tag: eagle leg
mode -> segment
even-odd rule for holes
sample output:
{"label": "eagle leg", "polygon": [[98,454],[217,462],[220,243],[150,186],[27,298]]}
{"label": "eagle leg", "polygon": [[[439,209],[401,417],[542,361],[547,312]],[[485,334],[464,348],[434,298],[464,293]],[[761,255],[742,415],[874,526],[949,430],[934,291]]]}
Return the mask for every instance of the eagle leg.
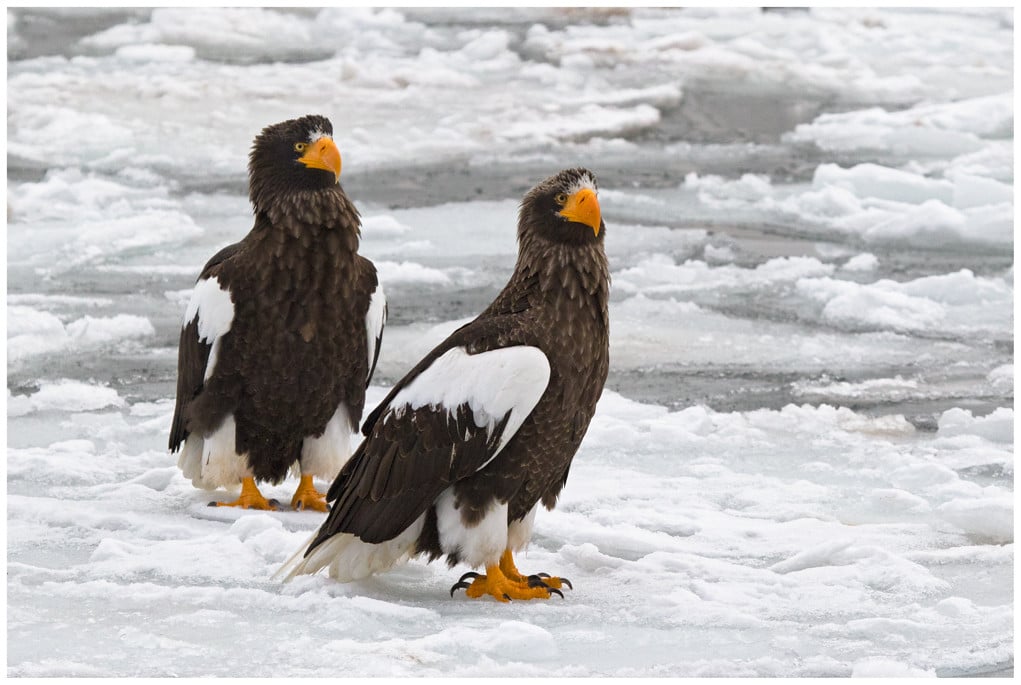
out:
{"label": "eagle leg", "polygon": [[[487,566],[485,576],[472,572],[466,573],[451,589],[451,597],[457,589],[465,589],[468,596],[475,599],[488,594],[503,603],[512,600],[549,599],[554,594],[564,597],[559,588],[546,582],[548,579],[535,576],[526,577],[520,574],[514,566],[511,553],[508,549],[501,558],[500,563]],[[470,577],[471,583],[466,582]],[[549,579],[559,581],[561,579]]]}
{"label": "eagle leg", "polygon": [[519,582],[525,583],[532,587],[545,585],[550,588],[561,589],[565,584],[568,588],[573,589],[572,583],[567,578],[554,577],[547,573],[540,573],[528,576],[523,576],[517,568],[513,559],[511,550],[507,548],[501,557],[499,565],[501,570],[505,576]]}
{"label": "eagle leg", "polygon": [[311,509],[316,511],[325,512],[329,511],[329,506],[323,493],[318,492],[314,486],[312,475],[302,475],[300,479],[299,485],[291,501],[291,505],[294,510]]}
{"label": "eagle leg", "polygon": [[276,510],[275,501],[264,498],[252,477],[247,477],[242,479],[242,491],[240,497],[235,502],[211,502],[210,506],[240,507],[245,509]]}

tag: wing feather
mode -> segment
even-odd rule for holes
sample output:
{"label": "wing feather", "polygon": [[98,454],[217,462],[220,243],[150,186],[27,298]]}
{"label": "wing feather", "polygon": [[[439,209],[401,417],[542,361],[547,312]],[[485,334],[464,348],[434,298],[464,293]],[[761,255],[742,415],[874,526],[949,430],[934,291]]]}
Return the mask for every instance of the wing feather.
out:
{"label": "wing feather", "polygon": [[381,285],[377,283],[371,295],[368,310],[366,316],[366,324],[368,359],[368,374],[366,380],[366,386],[370,383],[379,357],[383,333],[388,313],[387,301]]}
{"label": "wing feather", "polygon": [[[220,264],[229,259],[241,249],[243,243],[235,243],[224,248],[214,255],[204,267],[198,279],[186,312],[179,340],[178,376],[175,409],[169,437],[168,446],[171,452],[177,452],[189,434],[185,418],[187,406],[201,391],[215,364],[215,355],[218,350],[217,344],[222,334],[216,332],[221,327],[226,314],[222,297],[216,300],[216,294],[211,295],[216,301],[206,305],[203,298],[209,296],[210,278],[217,285],[216,289],[222,292],[217,279],[213,276]],[[231,304],[229,315],[233,317],[233,308]]]}
{"label": "wing feather", "polygon": [[483,468],[499,454],[537,404],[549,383],[550,367],[547,359],[538,347],[515,345],[472,354],[460,346],[448,349],[410,379],[406,377],[374,413],[369,434],[332,484],[327,497],[333,504],[331,512],[306,553],[336,533],[352,533],[368,543],[384,542],[398,535],[424,513],[440,493],[452,483]]}

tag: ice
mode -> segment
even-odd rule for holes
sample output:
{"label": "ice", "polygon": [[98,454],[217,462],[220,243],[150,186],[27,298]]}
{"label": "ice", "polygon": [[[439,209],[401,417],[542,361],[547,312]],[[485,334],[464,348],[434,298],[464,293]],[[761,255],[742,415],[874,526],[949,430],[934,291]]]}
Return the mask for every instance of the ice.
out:
{"label": "ice", "polygon": [[769,178],[764,176],[752,174],[743,174],[739,180],[729,181],[719,176],[711,175],[700,177],[696,172],[691,172],[685,176],[684,187],[696,190],[700,201],[710,206],[725,207],[729,205],[762,200],[770,196],[773,192]]}
{"label": "ice", "polygon": [[17,363],[33,356],[48,354],[70,349],[93,349],[124,340],[130,340],[154,335],[155,331],[149,320],[140,316],[121,314],[111,317],[93,317],[87,315],[65,324],[55,315],[26,306],[9,306],[7,312],[7,355],[9,363]]}
{"label": "ice", "polygon": [[1013,498],[1010,494],[997,497],[991,497],[980,501],[956,499],[941,505],[938,510],[945,519],[969,534],[988,539],[996,543],[1006,543],[1013,542]]}
{"label": "ice", "polygon": [[[8,10],[7,676],[43,677],[601,676],[830,677],[1013,675],[1013,11],[1009,8],[242,8],[72,9],[20,7]],[[245,170],[252,138],[264,125],[308,113],[329,115],[344,162],[342,184],[363,217],[361,253],[373,260],[389,300],[389,321],[366,407],[371,409],[425,353],[489,304],[514,267],[519,199],[529,187],[562,167],[587,166],[597,173],[611,275],[609,380],[556,509],[538,513],[533,543],[517,559],[522,571],[560,573],[575,583],[564,599],[503,605],[448,594],[465,569],[415,561],[382,576],[346,585],[312,576],[282,586],[270,577],[323,520],[313,512],[252,512],[206,506],[228,493],[199,491],[183,478],[167,448],[181,319],[202,264],[253,227]],[[292,478],[263,491],[287,503],[297,482]]]}
{"label": "ice", "polygon": [[871,657],[859,660],[854,663],[852,668],[851,677],[862,678],[908,677],[936,677],[935,670],[916,668],[899,661],[880,657]]}
{"label": "ice", "polygon": [[842,270],[854,272],[866,272],[875,270],[879,263],[878,258],[874,255],[870,253],[862,253],[851,258],[842,266]]}
{"label": "ice", "polygon": [[89,411],[111,407],[121,407],[125,405],[124,401],[113,388],[87,384],[67,379],[63,379],[53,382],[42,383],[38,391],[29,396],[12,397],[8,394],[8,416],[20,416],[37,411]]}
{"label": "ice", "polygon": [[895,401],[915,396],[920,392],[919,381],[912,379],[905,379],[900,376],[888,379],[870,379],[857,383],[852,383],[844,381],[834,383],[830,382],[823,383],[799,381],[792,384],[795,394],[805,397],[820,396],[839,397],[845,400],[859,399],[869,397]]}
{"label": "ice", "polygon": [[990,371],[987,377],[993,386],[1003,391],[1013,391],[1013,364],[1008,364],[997,367]]}
{"label": "ice", "polygon": [[997,138],[1009,133],[1013,117],[1013,99],[1012,92],[968,99],[950,103],[922,104],[900,111],[891,112],[877,108],[838,114],[824,114],[810,124],[800,124],[790,136],[793,142],[812,142],[827,150],[879,149],[901,155],[934,156],[953,156],[976,152],[983,148],[983,138]]}
{"label": "ice", "polygon": [[798,291],[808,297],[824,304],[821,314],[824,319],[844,326],[900,330],[939,330],[966,333],[977,332],[1006,333],[1012,323],[1002,318],[1003,304],[1012,300],[1012,288],[1002,279],[989,279],[978,277],[966,269],[955,273],[921,278],[902,283],[884,279],[865,285],[828,278],[802,278],[795,283]]}
{"label": "ice", "polygon": [[375,263],[379,280],[384,283],[405,283],[409,282],[443,284],[451,283],[451,278],[440,270],[429,268],[413,262],[402,262],[378,261]]}
{"label": "ice", "polygon": [[754,286],[759,287],[780,282],[795,282],[799,279],[830,274],[835,268],[814,258],[804,257],[787,257],[772,259],[752,269],[748,269],[727,265],[712,267],[703,261],[689,260],[678,266],[666,255],[657,255],[619,273],[616,285],[625,292],[668,293],[705,289],[732,288]]}
{"label": "ice", "polygon": [[954,408],[943,412],[939,419],[938,425],[940,434],[948,436],[959,435],[977,435],[996,442],[1013,443],[1013,412],[1006,408],[999,408],[987,416],[975,418],[969,410]]}
{"label": "ice", "polygon": [[821,186],[829,186],[846,190],[858,196],[864,196],[900,202],[914,202],[921,203],[933,198],[949,203],[953,197],[954,187],[949,181],[926,178],[920,175],[872,164],[862,164],[846,169],[834,164],[823,164],[816,168],[812,185]]}
{"label": "ice", "polygon": [[[264,59],[282,59],[307,53],[302,46],[313,45],[313,26],[300,18],[276,11],[252,8],[244,10],[211,8],[199,9],[159,8],[153,11],[151,21],[147,23],[118,25],[82,40],[83,46],[101,48],[121,47],[116,54],[123,57],[123,46],[163,44],[193,46],[204,58],[253,53]],[[275,37],[270,43],[263,39],[269,33]]]}
{"label": "ice", "polygon": [[[103,438],[8,451],[13,491],[9,501],[12,551],[37,560],[11,566],[10,601],[16,606],[41,584],[50,600],[38,605],[39,616],[14,615],[18,632],[35,636],[37,643],[18,642],[15,655],[41,654],[64,639],[63,659],[104,673],[121,672],[132,655],[149,654],[145,673],[234,673],[267,667],[277,673],[309,673],[331,665],[279,661],[277,654],[298,649],[313,638],[297,625],[316,625],[316,642],[344,644],[327,659],[354,673],[406,673],[405,656],[418,653],[416,674],[538,673],[560,662],[575,663],[575,674],[640,672],[652,663],[686,663],[699,672],[850,674],[862,660],[880,658],[928,671],[1002,658],[1010,643],[1010,604],[981,602],[919,552],[958,546],[977,562],[981,547],[966,547],[970,538],[1009,532],[993,525],[1011,510],[1009,494],[966,493],[965,482],[952,469],[935,478],[907,478],[900,463],[924,465],[943,451],[932,438],[844,409],[806,406],[723,414],[699,406],[674,413],[606,391],[558,509],[540,515],[537,538],[519,561],[521,568],[552,569],[570,578],[576,587],[561,604],[500,607],[449,599],[446,590],[459,572],[417,561],[389,575],[345,586],[318,577],[283,586],[265,580],[317,524],[312,514],[240,513],[226,524],[193,516],[211,495],[195,491],[157,449],[143,448],[128,463],[113,456],[125,437],[142,445],[162,440],[164,427],[128,416],[118,444]],[[261,644],[276,644],[274,651],[220,650],[216,631],[243,616],[256,627]],[[101,652],[118,643],[120,654],[100,663],[54,619],[70,605],[92,618],[89,643]],[[704,644],[734,644],[751,631],[765,645],[731,662],[705,660]],[[82,550],[75,564],[51,569],[44,562],[56,547]],[[60,672],[51,656],[28,660],[11,673]],[[147,610],[161,630],[121,623],[115,616]],[[879,520],[860,520],[854,503],[861,497],[883,512]],[[962,619],[983,643],[977,652],[959,641]],[[463,652],[465,639],[484,639],[486,649]],[[792,629],[802,637],[796,654],[787,649]],[[934,651],[918,655],[910,646],[920,640]],[[689,637],[664,642],[663,630]],[[87,469],[68,471],[70,456]],[[266,488],[279,498],[289,485]],[[807,663],[806,656],[841,655]],[[57,492],[73,495],[56,507]],[[173,408],[161,404],[162,420]]]}
{"label": "ice", "polygon": [[196,53],[195,49],[189,46],[146,44],[135,44],[118,47],[115,53],[116,57],[127,60],[144,62],[149,61],[164,61],[187,62],[192,61],[195,57]]}

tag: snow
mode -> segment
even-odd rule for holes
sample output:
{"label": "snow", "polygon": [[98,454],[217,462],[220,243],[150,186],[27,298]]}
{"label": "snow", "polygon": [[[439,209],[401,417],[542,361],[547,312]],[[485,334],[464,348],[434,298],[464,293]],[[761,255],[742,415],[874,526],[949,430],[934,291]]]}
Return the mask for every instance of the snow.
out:
{"label": "snow", "polygon": [[[825,406],[721,414],[698,406],[678,412],[634,402],[607,390],[557,510],[539,513],[534,543],[518,562],[523,569],[552,570],[570,578],[576,589],[562,602],[500,607],[450,599],[446,591],[460,571],[414,561],[386,575],[346,585],[315,576],[281,585],[267,578],[319,523],[317,515],[244,513],[228,524],[194,516],[212,495],[194,490],[155,444],[163,438],[164,425],[123,414],[126,426],[118,441],[82,440],[9,450],[11,546],[23,559],[10,565],[9,602],[15,607],[41,588],[47,595],[39,616],[14,615],[19,634],[35,638],[19,645],[17,654],[42,654],[64,639],[63,659],[109,673],[122,672],[132,657],[165,641],[178,647],[148,661],[143,673],[216,674],[271,671],[292,674],[343,667],[353,674],[468,674],[492,669],[523,676],[559,662],[575,663],[576,674],[603,672],[632,673],[653,663],[684,663],[700,674],[720,673],[724,662],[705,657],[704,641],[723,646],[755,636],[762,646],[735,662],[756,673],[849,674],[864,659],[880,657],[925,670],[1003,659],[1010,649],[1011,605],[967,595],[958,571],[918,558],[919,552],[962,549],[992,534],[1007,545],[996,564],[1010,563],[1010,527],[995,527],[1011,509],[1011,495],[1000,486],[947,500],[944,493],[967,482],[952,470],[935,478],[904,477],[901,464],[935,465],[944,449],[906,425],[891,432],[887,421]],[[343,641],[344,651],[325,650],[315,665],[277,659],[312,642]],[[240,616],[257,629],[236,635],[234,650],[221,653],[215,633]],[[90,623],[90,641],[69,639],[68,607]],[[521,653],[489,647],[469,652],[454,647],[469,635],[483,643],[536,648]],[[48,567],[56,546],[77,550],[73,566]],[[127,461],[116,458],[121,440],[149,445]],[[117,616],[143,611],[154,618],[145,627],[121,623]],[[423,648],[429,657],[412,668],[404,657]],[[962,615],[977,643],[961,643]],[[289,490],[285,484],[266,489],[279,498]],[[824,666],[809,658],[841,654]],[[802,635],[798,649],[790,651],[790,634]],[[89,468],[68,471],[72,456]],[[297,624],[315,626],[315,634],[293,630]],[[159,418],[169,421],[171,406],[163,404]],[[124,642],[124,630],[139,638]],[[256,638],[263,649],[246,648]]]}
{"label": "snow", "polygon": [[[153,10],[14,8],[8,11],[7,455],[8,497],[7,676],[589,676],[864,677],[1013,673],[1013,11],[1008,8],[720,8],[160,8]],[[583,165],[597,173],[611,275],[611,376],[555,511],[538,511],[532,544],[517,560],[522,571],[563,574],[575,585],[562,601],[498,603],[449,597],[449,588],[465,570],[414,560],[385,574],[345,585],[319,575],[282,584],[270,577],[323,520],[316,512],[250,512],[206,507],[225,494],[193,488],[166,449],[181,320],[205,260],[252,228],[245,169],[252,137],[267,124],[312,112],[330,116],[345,164],[342,182],[363,218],[361,252],[375,262],[390,308],[368,410],[431,348],[486,307],[514,267],[519,199],[532,184],[560,168]],[[296,485],[291,479],[263,491],[287,503]]]}

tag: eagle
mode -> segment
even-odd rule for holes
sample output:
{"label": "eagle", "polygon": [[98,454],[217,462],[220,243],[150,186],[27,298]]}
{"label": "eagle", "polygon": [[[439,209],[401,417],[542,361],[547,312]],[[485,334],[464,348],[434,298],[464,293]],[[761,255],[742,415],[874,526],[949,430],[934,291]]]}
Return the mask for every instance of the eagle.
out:
{"label": "eagle", "polygon": [[586,169],[573,167],[542,181],[525,195],[520,206],[517,231],[519,254],[512,276],[497,298],[476,318],[455,331],[411,369],[368,416],[362,428],[365,438],[327,491],[332,510],[318,531],[278,572],[288,579],[328,568],[328,575],[345,582],[386,570],[419,554],[432,561],[445,555],[450,567],[462,562],[485,573],[467,572],[450,590],[464,589],[470,598],[490,596],[499,601],[549,598],[571,582],[548,574],[525,575],[517,569],[513,555],[529,543],[539,503],[552,510],[567,479],[570,465],[591,421],[609,370],[608,306],[609,270],[604,248],[605,230],[598,201],[596,177]]}
{"label": "eagle", "polygon": [[257,482],[278,483],[294,468],[301,478],[290,505],[295,509],[329,510],[325,498],[315,487],[313,477],[330,483],[350,456],[351,439],[362,417],[366,389],[377,361],[387,309],[373,262],[359,255],[360,215],[339,184],[342,163],[329,119],[314,114],[265,127],[255,139],[249,157],[249,196],[254,209],[254,227],[241,241],[221,249],[202,269],[187,308],[179,342],[176,404],[169,437],[170,452],[180,451],[178,465],[195,486],[205,489],[242,487],[238,500],[209,505],[274,510],[278,502],[263,497]]}

